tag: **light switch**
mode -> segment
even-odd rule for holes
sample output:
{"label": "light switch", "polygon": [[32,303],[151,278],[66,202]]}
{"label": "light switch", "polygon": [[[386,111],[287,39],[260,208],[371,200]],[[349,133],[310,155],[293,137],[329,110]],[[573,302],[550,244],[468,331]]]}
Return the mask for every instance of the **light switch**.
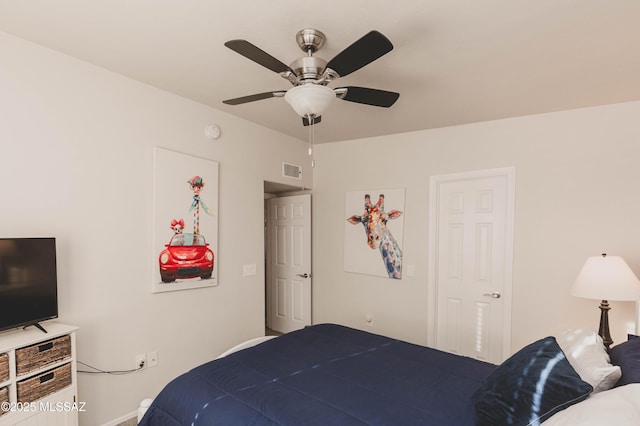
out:
{"label": "light switch", "polygon": [[255,276],[257,272],[256,265],[257,264],[244,264],[244,269],[243,267],[244,272],[244,276]]}
{"label": "light switch", "polygon": [[415,274],[415,265],[411,264],[406,266],[406,276],[409,277],[413,277]]}

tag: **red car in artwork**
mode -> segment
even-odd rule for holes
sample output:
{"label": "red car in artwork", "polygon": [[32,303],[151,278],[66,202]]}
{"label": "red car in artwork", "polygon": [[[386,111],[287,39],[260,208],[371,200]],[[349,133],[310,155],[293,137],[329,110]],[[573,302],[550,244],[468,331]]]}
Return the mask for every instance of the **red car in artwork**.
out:
{"label": "red car in artwork", "polygon": [[180,279],[200,277],[202,279],[206,279],[211,278],[214,265],[214,253],[208,246],[203,235],[186,233],[178,233],[173,236],[169,244],[164,245],[167,247],[159,254],[159,261],[160,273],[162,282],[168,283]]}

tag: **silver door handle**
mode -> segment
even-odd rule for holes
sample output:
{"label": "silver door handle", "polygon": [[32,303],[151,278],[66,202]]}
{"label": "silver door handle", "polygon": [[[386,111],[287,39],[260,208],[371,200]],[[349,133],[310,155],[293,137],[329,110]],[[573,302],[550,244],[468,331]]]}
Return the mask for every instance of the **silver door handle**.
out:
{"label": "silver door handle", "polygon": [[307,278],[311,277],[310,276],[309,274],[305,273],[303,274],[297,274],[298,277]]}
{"label": "silver door handle", "polygon": [[497,292],[494,292],[490,293],[486,293],[482,295],[485,296],[491,297],[497,299],[501,297],[501,293]]}

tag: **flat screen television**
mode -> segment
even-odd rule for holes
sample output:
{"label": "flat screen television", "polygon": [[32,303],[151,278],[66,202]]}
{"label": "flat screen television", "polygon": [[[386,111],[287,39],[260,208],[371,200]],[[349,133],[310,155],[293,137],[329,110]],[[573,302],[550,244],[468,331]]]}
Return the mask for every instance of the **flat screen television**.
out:
{"label": "flat screen television", "polygon": [[54,237],[45,238],[0,238],[0,331],[9,329],[34,325],[44,331],[38,322],[58,318],[57,287],[56,245]]}

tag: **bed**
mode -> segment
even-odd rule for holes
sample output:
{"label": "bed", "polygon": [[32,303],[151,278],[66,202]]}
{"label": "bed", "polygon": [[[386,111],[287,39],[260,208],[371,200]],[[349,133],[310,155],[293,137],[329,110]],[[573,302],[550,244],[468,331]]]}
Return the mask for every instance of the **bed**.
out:
{"label": "bed", "polygon": [[[583,367],[599,372],[583,380],[569,361],[578,362],[563,352],[574,353],[567,345],[577,342],[584,346],[580,335],[571,337],[562,350],[556,338],[548,337],[532,343],[498,366],[477,360],[334,324],[321,324],[308,327],[243,349],[195,368],[171,381],[153,401],[139,424],[144,426],[211,425],[466,425],[532,424],[556,425],[577,423],[551,423],[558,417],[584,414],[574,407],[594,405],[593,412],[601,412],[602,404],[607,405],[608,393],[618,393],[611,399],[625,406],[619,410],[638,423],[611,423],[608,416],[607,424],[640,424],[640,384],[631,383],[609,391],[620,379],[620,367],[610,364],[606,353],[606,364],[599,365],[591,358]],[[590,352],[581,348],[579,355]],[[600,397],[592,396],[597,388]]]}

